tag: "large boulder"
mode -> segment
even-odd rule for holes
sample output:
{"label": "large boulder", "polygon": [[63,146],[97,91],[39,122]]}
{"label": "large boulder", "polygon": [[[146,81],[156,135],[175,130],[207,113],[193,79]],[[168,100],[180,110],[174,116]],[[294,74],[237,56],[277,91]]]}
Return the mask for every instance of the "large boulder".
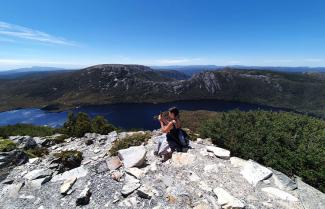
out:
{"label": "large boulder", "polygon": [[243,202],[242,202],[238,199],[234,197],[229,193],[225,190],[222,188],[218,187],[213,190],[213,191],[218,198],[218,203],[222,208],[227,209],[240,209],[245,208],[245,206]]}
{"label": "large boulder", "polygon": [[129,148],[120,150],[118,152],[118,157],[123,161],[124,167],[128,168],[133,167],[140,167],[144,164],[147,152],[144,146],[134,146]]}
{"label": "large boulder", "polygon": [[36,141],[32,138],[34,137],[28,136],[12,136],[8,138],[12,140],[18,145],[17,147],[21,149],[26,149],[35,148],[37,145]]}
{"label": "large boulder", "polygon": [[254,161],[250,160],[248,160],[243,168],[241,172],[242,176],[251,184],[255,186],[257,185],[257,183],[263,180],[267,179],[272,176],[272,171],[269,169],[261,165]]}
{"label": "large boulder", "polygon": [[0,152],[0,168],[4,168],[3,167],[8,165],[11,164],[17,165],[21,165],[27,162],[28,162],[29,159],[26,153],[20,150],[12,150],[14,151],[6,152]]}
{"label": "large boulder", "polygon": [[223,159],[229,159],[230,157],[230,151],[229,151],[225,149],[214,146],[206,146],[207,151],[209,152],[213,152],[215,156],[216,156]]}

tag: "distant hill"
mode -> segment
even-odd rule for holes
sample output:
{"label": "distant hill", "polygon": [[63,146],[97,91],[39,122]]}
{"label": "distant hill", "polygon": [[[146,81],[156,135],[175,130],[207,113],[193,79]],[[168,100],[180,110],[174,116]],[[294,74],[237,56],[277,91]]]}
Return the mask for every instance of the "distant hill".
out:
{"label": "distant hill", "polygon": [[32,76],[8,80],[3,80],[0,84],[0,111],[24,107],[55,107],[59,109],[64,109],[82,105],[92,105],[114,103],[142,103],[146,102],[153,103],[187,100],[214,99],[262,104],[276,107],[287,108],[299,111],[311,113],[325,117],[325,79],[323,73],[288,73],[264,70],[228,69],[200,72],[187,79],[179,79],[183,74],[170,75],[170,71],[163,72],[141,65],[97,65],[80,70],[51,74],[44,77]]}
{"label": "distant hill", "polygon": [[176,70],[183,73],[191,76],[193,74],[209,70],[216,70],[233,69],[252,70],[250,69],[261,70],[268,70],[284,72],[325,72],[325,67],[287,67],[259,66],[249,66],[235,65],[227,66],[207,65],[196,65],[180,66],[174,65],[176,66],[152,66],[153,70],[154,69],[162,70],[160,69],[169,70]]}
{"label": "distant hill", "polygon": [[43,67],[33,66],[35,67],[26,68],[22,68],[4,71],[0,71],[0,79],[14,79],[23,77],[28,76],[36,75],[40,76],[65,71],[72,71],[70,70],[61,68],[49,67]]}

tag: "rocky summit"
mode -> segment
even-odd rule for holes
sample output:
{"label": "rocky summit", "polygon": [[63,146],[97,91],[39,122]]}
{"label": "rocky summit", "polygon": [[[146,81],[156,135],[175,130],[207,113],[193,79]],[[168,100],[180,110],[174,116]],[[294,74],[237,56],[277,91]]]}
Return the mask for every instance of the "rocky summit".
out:
{"label": "rocky summit", "polygon": [[[162,133],[156,130],[148,132],[151,136],[148,142],[141,145],[119,150],[118,156],[110,156],[108,152],[114,142],[121,140],[127,135],[135,134],[138,132],[113,132],[107,135],[88,134],[80,138],[67,138],[64,143],[48,146],[50,153],[44,157],[29,159],[27,163],[21,163],[11,169],[6,177],[0,184],[0,208],[48,209],[69,208],[109,208],[120,209],[125,208],[184,209],[188,208],[203,209],[243,209],[261,209],[265,208],[284,209],[325,209],[325,195],[297,178],[293,179],[279,172],[250,160],[246,160],[232,156],[229,151],[214,146],[209,139],[200,139],[190,143],[191,148],[185,152],[174,153],[170,159],[165,161],[154,155],[154,149]],[[66,170],[59,169],[59,162],[54,153],[76,150],[82,153],[82,162]],[[28,142],[34,146],[33,138],[28,138]],[[90,139],[94,143],[85,143]],[[27,141],[21,137],[22,142]],[[12,157],[11,160],[18,160]]]}

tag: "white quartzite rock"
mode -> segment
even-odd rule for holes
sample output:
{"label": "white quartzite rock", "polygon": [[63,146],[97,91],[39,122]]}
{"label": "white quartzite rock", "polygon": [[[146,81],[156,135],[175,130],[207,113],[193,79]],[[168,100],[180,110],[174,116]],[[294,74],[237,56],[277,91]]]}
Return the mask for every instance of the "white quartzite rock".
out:
{"label": "white quartzite rock", "polygon": [[141,169],[134,167],[135,168],[130,168],[126,170],[126,174],[127,173],[137,178],[138,179],[139,179],[144,176],[144,171],[141,170]]}
{"label": "white quartzite rock", "polygon": [[28,180],[32,180],[40,178],[45,178],[43,177],[51,176],[53,172],[51,170],[47,169],[37,169],[33,170],[28,173],[23,177]]}
{"label": "white quartzite rock", "polygon": [[128,168],[135,167],[139,167],[143,165],[145,160],[146,154],[146,150],[144,146],[135,146],[125,149],[119,150],[118,153],[119,158],[123,161],[124,167]]}
{"label": "white quartzite rock", "polygon": [[213,190],[213,191],[216,195],[218,198],[218,204],[221,205],[222,208],[227,209],[240,209],[245,208],[245,205],[238,199],[234,197],[225,190],[219,187],[218,187]]}
{"label": "white quartzite rock", "polygon": [[265,167],[251,160],[248,160],[242,170],[241,173],[246,180],[251,184],[255,186],[257,185],[257,183],[270,177],[271,177],[272,173],[272,171]]}
{"label": "white quartzite rock", "polygon": [[229,159],[230,157],[230,151],[228,151],[228,150],[213,146],[206,146],[207,151],[215,153],[214,154],[214,155],[220,158],[225,159]]}
{"label": "white quartzite rock", "polygon": [[71,170],[64,172],[64,173],[53,176],[53,179],[52,177],[51,182],[63,181],[72,177],[75,177],[80,178],[86,176],[88,174],[88,170],[87,170],[82,166],[75,168]]}
{"label": "white quartzite rock", "polygon": [[266,187],[261,189],[262,191],[267,193],[271,196],[284,200],[289,201],[293,201],[295,202],[299,200],[294,196],[288,193],[276,188],[270,187]]}
{"label": "white quartzite rock", "polygon": [[132,176],[128,175],[126,175],[124,187],[123,185],[121,192],[123,196],[127,196],[137,189],[141,186],[140,181]]}
{"label": "white quartzite rock", "polygon": [[66,194],[70,189],[76,181],[77,179],[76,177],[72,177],[68,179],[64,181],[64,182],[60,188],[60,193],[62,194]]}

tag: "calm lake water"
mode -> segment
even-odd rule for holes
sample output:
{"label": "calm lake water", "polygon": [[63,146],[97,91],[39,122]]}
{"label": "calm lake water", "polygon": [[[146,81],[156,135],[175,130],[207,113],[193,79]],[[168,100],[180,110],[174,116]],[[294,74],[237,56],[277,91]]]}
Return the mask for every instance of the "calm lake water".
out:
{"label": "calm lake water", "polygon": [[[244,111],[255,110],[260,109],[278,111],[282,109],[265,106],[235,102],[230,102],[211,100],[201,100],[199,101],[183,101],[166,103],[156,104],[116,104],[93,106],[80,107],[72,110],[74,112],[86,112],[92,117],[99,115],[103,116],[116,126],[128,129],[133,128],[146,129],[151,130],[159,128],[159,123],[153,119],[154,115],[158,115],[160,111],[164,111],[173,106],[175,106],[182,110],[199,110],[222,111],[227,111],[237,109]],[[47,125],[53,127],[61,127],[66,120],[68,112],[67,111],[54,113],[32,108],[27,108],[25,109],[21,109],[3,112],[0,113],[0,126],[19,123],[25,123],[39,125]]]}

